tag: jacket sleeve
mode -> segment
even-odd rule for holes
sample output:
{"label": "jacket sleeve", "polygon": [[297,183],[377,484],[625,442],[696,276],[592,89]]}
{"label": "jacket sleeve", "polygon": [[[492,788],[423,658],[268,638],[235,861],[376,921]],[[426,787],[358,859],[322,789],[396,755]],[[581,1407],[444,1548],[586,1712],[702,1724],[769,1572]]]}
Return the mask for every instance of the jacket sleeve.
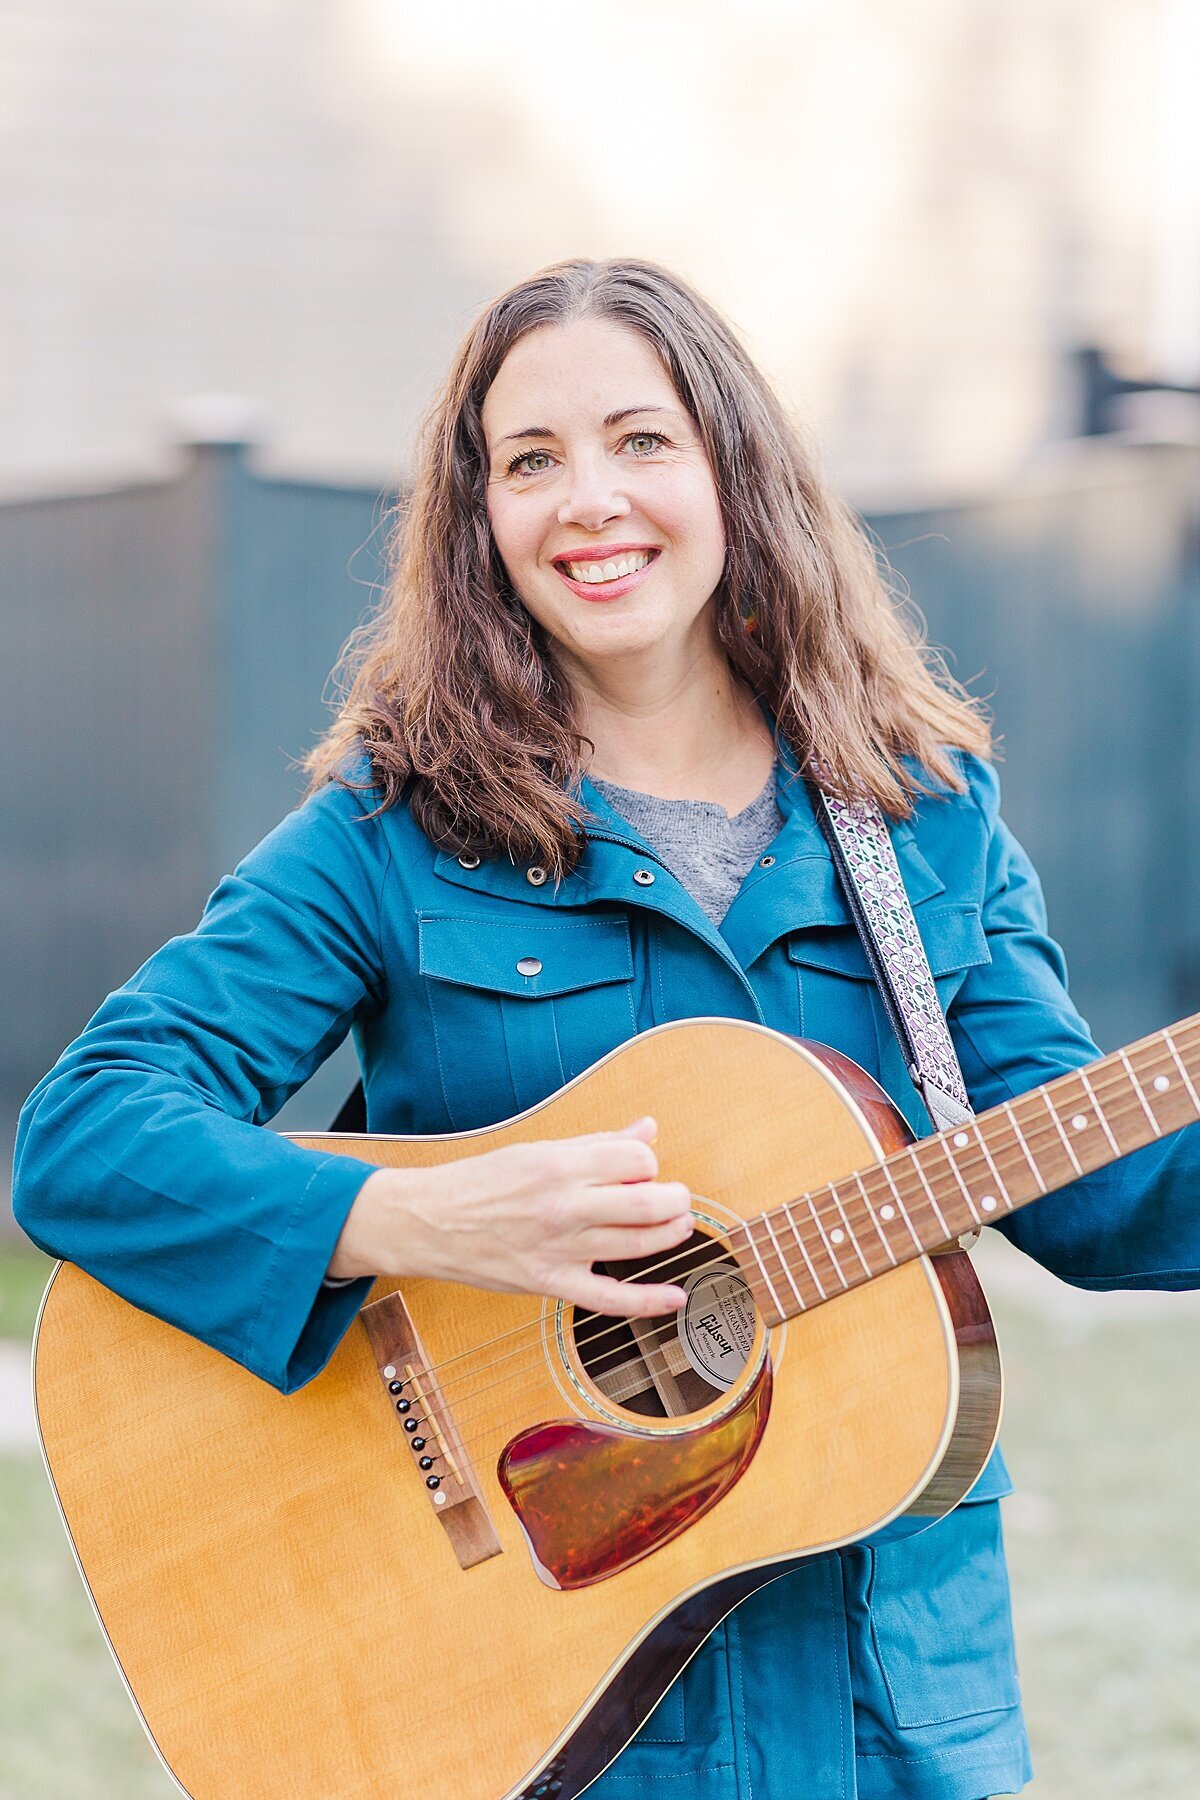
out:
{"label": "jacket sleeve", "polygon": [[[949,1011],[949,1022],[973,1105],[983,1111],[1101,1055],[1068,994],[1063,953],[1048,934],[1043,894],[1030,860],[998,815],[998,781],[991,767],[970,757],[966,762],[973,795],[983,817],[988,848],[982,914],[991,961],[970,971]],[[1200,1124],[1188,1127],[1040,1199],[1003,1221],[999,1228],[1026,1253],[1068,1282],[1086,1288],[1137,1287],[1175,1289],[1200,1286]]]}
{"label": "jacket sleeve", "polygon": [[80,1266],[127,1300],[217,1348],[285,1392],[299,1386],[322,1368],[361,1304],[370,1282],[334,1289],[320,1285],[346,1214],[371,1168],[349,1157],[307,1151],[261,1127],[344,1037],[356,1016],[381,1001],[378,906],[386,858],[383,832],[354,793],[330,786],[283,821],[215,891],[195,932],[170,942],[106,1002],[29,1098],[18,1126],[13,1199],[17,1221],[43,1250]]}

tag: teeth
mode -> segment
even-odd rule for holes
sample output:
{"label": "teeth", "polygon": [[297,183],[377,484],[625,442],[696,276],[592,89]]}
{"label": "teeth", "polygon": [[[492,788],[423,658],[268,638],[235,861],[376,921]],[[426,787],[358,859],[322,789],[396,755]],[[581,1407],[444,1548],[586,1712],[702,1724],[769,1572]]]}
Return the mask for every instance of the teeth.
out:
{"label": "teeth", "polygon": [[639,571],[647,565],[651,559],[650,552],[638,552],[606,561],[603,565],[594,562],[586,564],[578,563],[567,563],[566,567],[572,579],[587,584],[596,584],[615,580]]}

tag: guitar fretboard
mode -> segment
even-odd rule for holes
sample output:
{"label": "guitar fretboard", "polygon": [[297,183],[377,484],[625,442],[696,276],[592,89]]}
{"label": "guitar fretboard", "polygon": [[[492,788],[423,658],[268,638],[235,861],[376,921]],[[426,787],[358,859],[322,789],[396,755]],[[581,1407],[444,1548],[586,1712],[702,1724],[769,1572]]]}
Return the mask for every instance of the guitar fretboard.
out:
{"label": "guitar fretboard", "polygon": [[1200,1013],[980,1115],[963,1127],[937,1134],[745,1223],[731,1234],[731,1244],[767,1323],[777,1324],[924,1253],[930,1252],[1200,1118]]}

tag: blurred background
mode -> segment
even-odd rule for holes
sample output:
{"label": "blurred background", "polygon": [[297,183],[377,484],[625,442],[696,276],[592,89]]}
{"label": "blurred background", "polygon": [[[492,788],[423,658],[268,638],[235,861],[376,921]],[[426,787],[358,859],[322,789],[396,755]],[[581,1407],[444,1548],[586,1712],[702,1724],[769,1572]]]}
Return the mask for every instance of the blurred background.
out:
{"label": "blurred background", "polygon": [[[642,254],[678,269],[729,315],[819,445],[832,477],[864,515],[958,676],[990,700],[1005,748],[1006,813],[1038,863],[1079,1004],[1107,1049],[1200,1005],[1200,0],[658,0],[581,0],[551,12],[361,0],[0,0],[0,1062],[0,1132],[9,1143],[20,1100],[106,993],[172,932],[189,928],[214,882],[300,795],[296,761],[323,726],[327,678],[344,639],[377,598],[390,505],[405,485],[417,423],[467,322],[497,288],[564,255]],[[1186,1376],[1199,1313],[1191,1297],[1079,1296],[991,1243],[982,1252],[1010,1364],[1008,1449],[1019,1487],[1006,1512],[1039,1800],[1191,1796],[1200,1781],[1199,1421]],[[144,1743],[85,1605],[35,1452],[26,1347],[47,1265],[24,1249],[0,1203],[0,1800],[103,1800],[172,1792]],[[354,1076],[342,1052],[280,1116],[285,1127],[326,1125]]]}

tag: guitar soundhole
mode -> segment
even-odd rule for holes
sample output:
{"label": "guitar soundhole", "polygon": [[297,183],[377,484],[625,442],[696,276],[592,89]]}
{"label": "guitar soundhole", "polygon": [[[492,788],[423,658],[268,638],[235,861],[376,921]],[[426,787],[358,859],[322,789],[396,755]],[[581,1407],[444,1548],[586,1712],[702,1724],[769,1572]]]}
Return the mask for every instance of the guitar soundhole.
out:
{"label": "guitar soundhole", "polygon": [[750,1359],[757,1317],[750,1290],[731,1253],[712,1237],[696,1231],[687,1243],[670,1252],[638,1260],[595,1265],[598,1270],[622,1280],[659,1282],[667,1278],[688,1290],[688,1303],[679,1313],[628,1321],[575,1309],[571,1326],[582,1367],[601,1394],[625,1409],[651,1417],[678,1418],[706,1408],[730,1388]]}

